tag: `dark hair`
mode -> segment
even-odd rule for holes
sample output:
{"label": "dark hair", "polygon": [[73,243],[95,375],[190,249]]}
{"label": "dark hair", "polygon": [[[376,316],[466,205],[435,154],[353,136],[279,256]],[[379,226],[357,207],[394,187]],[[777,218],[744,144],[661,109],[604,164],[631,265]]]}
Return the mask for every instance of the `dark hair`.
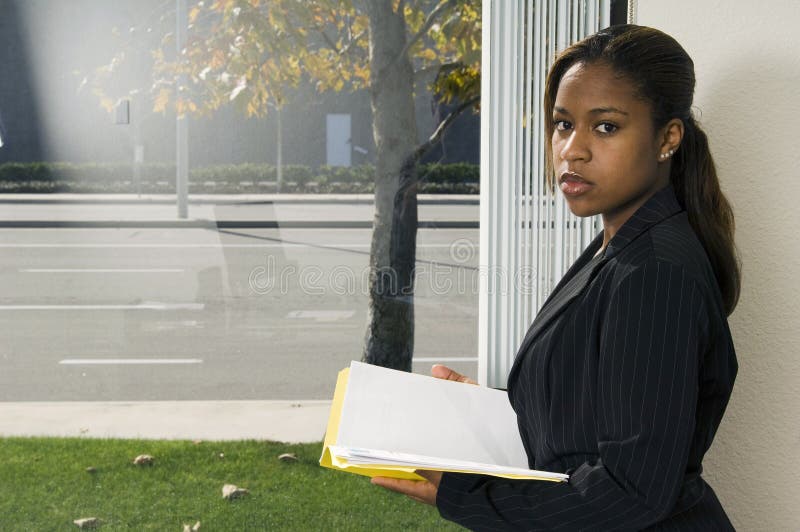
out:
{"label": "dark hair", "polygon": [[554,127],[552,116],[557,90],[563,76],[570,67],[578,63],[599,63],[608,65],[624,79],[633,83],[638,96],[651,103],[654,126],[657,131],[673,118],[683,120],[684,136],[672,160],[670,179],[679,202],[688,214],[689,221],[709,257],[722,297],[726,313],[730,314],[737,304],[740,291],[740,266],[734,242],[734,217],[731,207],[721,191],[706,135],[696,122],[691,112],[695,83],[694,66],[692,60],[676,40],[664,33],[652,28],[633,25],[620,25],[607,28],[570,46],[557,57],[549,72],[546,82],[544,98],[545,135],[549,183],[553,184],[552,139]]}

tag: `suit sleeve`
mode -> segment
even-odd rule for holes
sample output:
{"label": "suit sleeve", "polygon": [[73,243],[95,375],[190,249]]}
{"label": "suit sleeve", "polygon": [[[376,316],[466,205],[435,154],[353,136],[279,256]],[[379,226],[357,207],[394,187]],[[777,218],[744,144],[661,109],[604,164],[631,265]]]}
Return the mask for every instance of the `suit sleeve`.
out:
{"label": "suit sleeve", "polygon": [[627,275],[610,297],[600,329],[595,410],[598,457],[576,468],[566,483],[512,480],[462,474],[444,474],[439,489],[436,503],[441,516],[474,530],[514,530],[641,529],[666,517],[675,505],[681,486],[694,433],[700,357],[707,342],[709,318],[700,289],[681,267],[659,262],[648,262]]}

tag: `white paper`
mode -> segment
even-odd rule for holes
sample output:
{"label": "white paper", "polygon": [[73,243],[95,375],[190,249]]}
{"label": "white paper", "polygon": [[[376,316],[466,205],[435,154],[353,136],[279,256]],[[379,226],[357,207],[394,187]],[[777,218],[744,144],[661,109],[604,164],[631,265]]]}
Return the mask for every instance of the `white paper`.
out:
{"label": "white paper", "polygon": [[389,450],[396,454],[418,455],[436,458],[439,463],[443,460],[494,465],[529,470],[526,454],[519,434],[516,415],[509,403],[506,392],[488,388],[382,368],[354,361],[351,365],[336,445],[340,448],[376,450]]}
{"label": "white paper", "polygon": [[333,455],[340,459],[344,459],[348,464],[369,466],[392,467],[411,467],[417,469],[434,469],[483,474],[502,475],[515,475],[523,477],[535,476],[539,478],[564,481],[569,478],[567,474],[533,470],[525,468],[505,467],[492,464],[485,464],[466,461],[461,461],[409,454],[369,449],[345,448],[331,445],[330,449]]}

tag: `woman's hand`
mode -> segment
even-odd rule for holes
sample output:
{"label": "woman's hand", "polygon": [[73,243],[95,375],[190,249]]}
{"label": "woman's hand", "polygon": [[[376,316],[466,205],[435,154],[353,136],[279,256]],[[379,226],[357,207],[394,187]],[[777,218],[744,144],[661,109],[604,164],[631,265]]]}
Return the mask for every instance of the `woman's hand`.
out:
{"label": "woman's hand", "polygon": [[375,477],[371,479],[372,484],[403,494],[416,501],[435,506],[439,483],[441,482],[442,473],[438,471],[416,470],[416,474],[426,479],[423,481],[406,480],[382,477]]}
{"label": "woman's hand", "polygon": [[439,364],[432,365],[431,373],[433,377],[441,379],[455,381],[470,384],[477,385],[477,382],[470,378],[460,374],[446,366]]}
{"label": "woman's hand", "polygon": [[[424,481],[405,480],[382,477],[375,477],[371,479],[372,484],[403,494],[416,501],[435,506],[438,487],[442,477],[442,473],[438,471],[418,470],[414,472],[425,479]],[[432,367],[431,374],[436,378],[477,385],[477,382],[443,365],[436,364]]]}

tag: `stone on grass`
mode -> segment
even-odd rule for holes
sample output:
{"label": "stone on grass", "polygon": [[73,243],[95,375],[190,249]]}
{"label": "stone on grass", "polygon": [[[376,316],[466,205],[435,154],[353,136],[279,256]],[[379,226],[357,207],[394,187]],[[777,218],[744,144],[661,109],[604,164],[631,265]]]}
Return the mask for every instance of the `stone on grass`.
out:
{"label": "stone on grass", "polygon": [[244,488],[240,488],[235,485],[231,484],[225,484],[222,489],[223,498],[227,500],[231,500],[242,497],[249,494],[249,490]]}
{"label": "stone on grass", "polygon": [[95,517],[89,517],[87,518],[83,518],[72,521],[76,525],[81,529],[93,529],[99,527],[100,523],[99,519]]}
{"label": "stone on grass", "polygon": [[133,461],[134,464],[140,466],[148,465],[152,465],[154,461],[153,456],[147,454],[143,454],[137,456]]}

